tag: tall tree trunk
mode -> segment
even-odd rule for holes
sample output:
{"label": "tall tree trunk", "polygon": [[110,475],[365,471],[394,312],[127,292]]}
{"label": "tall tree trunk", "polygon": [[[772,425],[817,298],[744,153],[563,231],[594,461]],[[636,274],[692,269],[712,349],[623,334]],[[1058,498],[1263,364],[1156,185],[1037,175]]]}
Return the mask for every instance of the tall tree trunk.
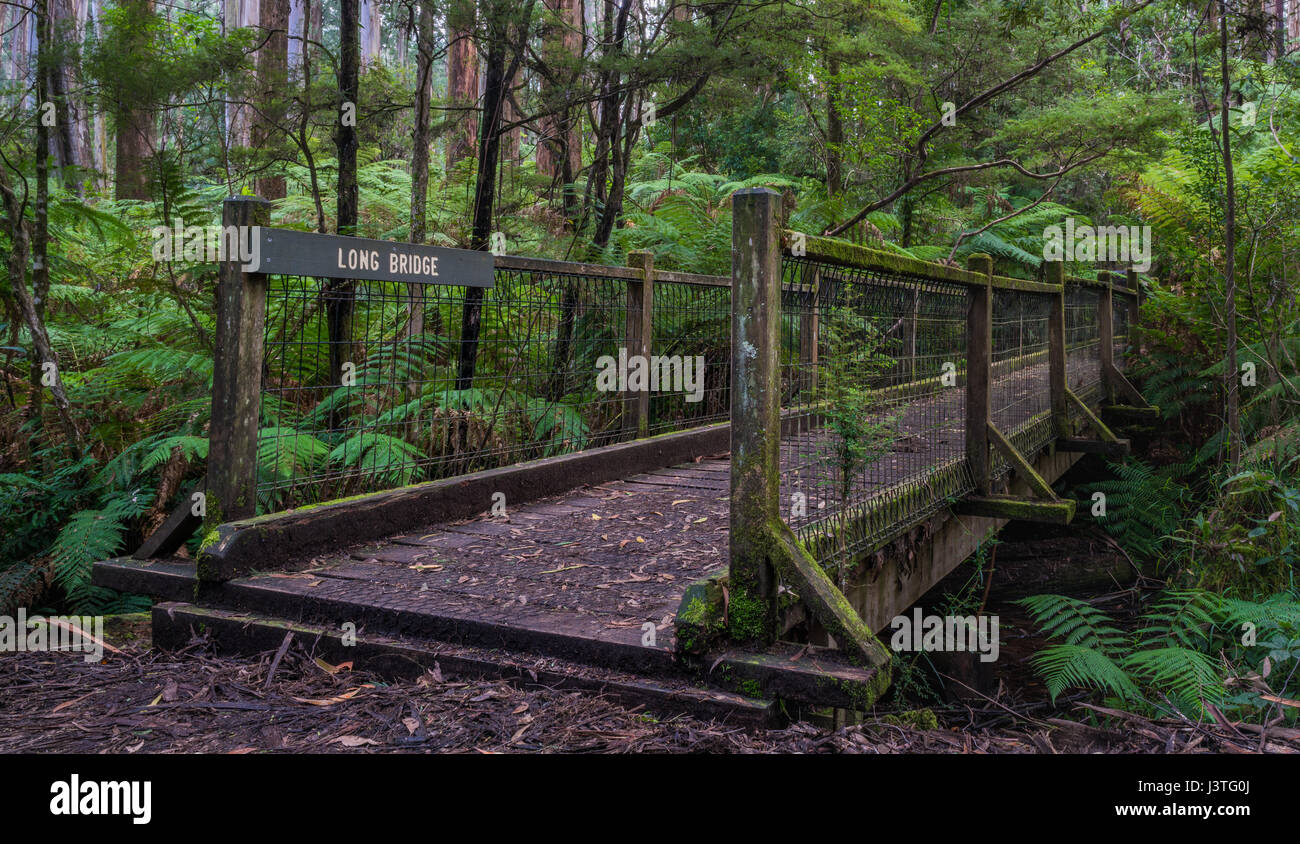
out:
{"label": "tall tree trunk", "polygon": [[[358,220],[358,205],[357,162],[358,142],[354,119],[359,98],[359,66],[360,60],[358,0],[340,0],[340,57],[338,83],[338,115],[335,135],[338,166],[337,207],[337,234],[355,236]],[[331,343],[330,356],[331,384],[342,384],[343,364],[351,359],[351,319],[353,310],[354,282],[349,279],[331,279],[326,288],[326,306],[328,333]]]}
{"label": "tall tree trunk", "polygon": [[[492,232],[497,171],[500,152],[502,115],[509,82],[520,66],[532,7],[531,3],[524,5],[521,19],[513,22],[519,39],[513,45],[510,40],[512,4],[504,0],[491,0],[484,8],[487,39],[486,81],[475,191],[471,249],[487,250]],[[482,288],[468,288],[462,311],[460,355],[458,366],[457,389],[468,389],[472,387],[475,374],[481,319]],[[463,441],[465,432],[463,425],[461,435]]]}
{"label": "tall tree trunk", "polygon": [[[3,204],[5,229],[10,241],[8,264],[10,285],[29,330],[34,349],[31,374],[32,390],[30,412],[37,423],[43,425],[43,391],[48,385],[65,434],[65,445],[72,459],[80,458],[84,448],[82,437],[74,422],[55,353],[46,330],[44,317],[50,282],[47,258],[48,226],[49,133],[44,121],[37,119],[35,140],[36,182],[34,214],[30,229],[25,217],[24,201],[20,202],[9,181],[8,174],[0,164],[0,200]],[[50,90],[49,78],[56,69],[51,54],[53,42],[49,0],[37,0],[34,19],[38,36],[36,47],[37,92]],[[29,249],[32,260],[33,291],[29,291],[25,280]]]}
{"label": "tall tree trunk", "polygon": [[289,69],[295,69],[301,66],[302,52],[306,46],[303,39],[304,35],[304,0],[289,0],[288,36],[286,46],[286,59]]}
{"label": "tall tree trunk", "polygon": [[[157,143],[156,129],[152,112],[141,103],[119,104],[116,125],[115,195],[117,199],[145,200],[149,198],[148,173],[148,161],[154,153]],[[121,0],[120,6],[130,17],[134,43],[140,50],[147,49],[150,36],[144,26],[154,15],[153,0]]]}
{"label": "tall tree trunk", "polygon": [[1237,349],[1235,254],[1235,187],[1230,135],[1230,98],[1231,94],[1228,45],[1228,11],[1225,0],[1221,0],[1220,32],[1221,87],[1220,118],[1223,160],[1225,171],[1225,306],[1226,336],[1225,340],[1226,418],[1229,439],[1228,458],[1230,465],[1235,467],[1240,460],[1242,431],[1239,407],[1239,379]]}
{"label": "tall tree trunk", "polygon": [[[91,144],[90,165],[94,168],[94,188],[100,192],[106,192],[108,187],[109,163],[108,149],[109,135],[107,118],[103,109],[96,107],[93,113],[93,120],[90,127],[91,135]],[[101,36],[102,0],[88,0],[88,14],[90,30],[96,38]]]}
{"label": "tall tree trunk", "polygon": [[828,196],[833,197],[840,195],[843,191],[842,154],[844,139],[844,131],[842,117],[840,113],[840,85],[839,81],[840,67],[838,58],[832,56],[828,61],[827,131],[826,138],[826,171]]}
{"label": "tall tree trunk", "polygon": [[380,58],[382,26],[382,12],[377,0],[360,0],[361,66],[370,66],[379,62]]}
{"label": "tall tree trunk", "polygon": [[57,118],[51,150],[55,157],[61,180],[68,191],[81,193],[81,169],[87,165],[89,148],[85,132],[84,109],[77,94],[77,52],[81,37],[80,27],[84,0],[53,0],[49,5],[49,23],[47,29],[51,36],[50,59],[55,65],[46,76],[48,89],[45,94],[55,106]]}
{"label": "tall tree trunk", "polygon": [[285,177],[276,173],[280,168],[276,162],[266,160],[273,157],[273,149],[278,146],[285,116],[285,97],[288,79],[288,32],[290,13],[289,0],[260,0],[259,20],[265,40],[258,51],[256,64],[259,104],[251,134],[252,146],[261,153],[260,166],[270,168],[271,173],[260,175],[255,181],[255,192],[264,198],[274,200],[283,198],[287,195]]}
{"label": "tall tree trunk", "polygon": [[545,108],[551,112],[540,120],[540,136],[536,149],[536,163],[539,174],[561,181],[567,217],[575,211],[576,196],[571,186],[581,168],[581,138],[569,99],[576,79],[571,67],[578,67],[582,51],[582,31],[581,8],[579,0],[547,0],[548,22],[543,34],[543,61],[551,76],[542,80],[541,98]]}
{"label": "tall tree trunk", "polygon": [[[227,135],[229,147],[248,147],[252,145],[251,130],[252,113],[246,104],[238,101],[242,92],[235,91],[226,107]],[[224,0],[224,29],[228,33],[240,28],[258,27],[260,22],[260,7],[259,0]],[[234,81],[240,81],[237,76]]]}
{"label": "tall tree trunk", "polygon": [[[411,243],[424,243],[427,236],[427,201],[430,123],[435,27],[431,0],[420,0],[416,24],[417,63],[416,72],[416,94],[413,118],[412,148],[412,183],[410,205],[411,222],[409,239]],[[409,338],[421,338],[425,332],[425,285],[411,282],[408,286],[407,316],[404,334]],[[418,377],[405,387],[406,401],[412,401],[419,397],[422,387]],[[413,418],[407,436],[418,436],[417,420]]]}
{"label": "tall tree trunk", "polygon": [[479,93],[478,55],[474,41],[475,19],[474,0],[450,0],[447,17],[449,47],[447,54],[448,102],[450,108],[461,110],[458,116],[453,112],[455,127],[449,134],[446,143],[446,167],[449,173],[457,163],[473,154],[479,143],[477,131],[479,116],[475,109]]}
{"label": "tall tree trunk", "polygon": [[430,129],[429,125],[432,89],[433,61],[435,50],[434,18],[431,6],[432,0],[420,0],[416,31],[417,46],[416,93],[413,121],[413,141],[410,239],[412,243],[424,243],[427,233],[427,199]]}
{"label": "tall tree trunk", "polygon": [[[489,21],[486,69],[486,80],[475,192],[471,244],[471,249],[484,250],[488,248],[493,218],[497,168],[500,149],[500,126],[505,80],[505,52],[504,35],[494,18]],[[472,386],[475,373],[483,293],[482,288],[468,288],[462,312],[461,350],[456,388],[464,391]]]}

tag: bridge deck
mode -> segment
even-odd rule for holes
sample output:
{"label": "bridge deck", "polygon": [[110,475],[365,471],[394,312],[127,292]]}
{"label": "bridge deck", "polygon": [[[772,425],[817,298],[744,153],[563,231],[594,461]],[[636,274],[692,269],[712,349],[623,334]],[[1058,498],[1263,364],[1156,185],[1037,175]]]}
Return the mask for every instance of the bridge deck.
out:
{"label": "bridge deck", "polygon": [[[529,647],[539,636],[566,643],[561,651],[620,651],[631,661],[669,659],[675,648],[673,621],[687,584],[724,571],[728,563],[729,459],[725,454],[575,490],[561,495],[506,508],[508,514],[426,526],[299,562],[294,572],[265,573],[232,581],[225,588],[244,606],[278,613],[291,606],[311,614],[508,647]],[[873,466],[872,481],[879,489],[902,483],[940,463],[958,459],[962,449],[961,389],[947,396],[927,398],[897,409],[901,439]],[[783,448],[805,455],[830,452],[825,430],[802,431],[784,439]],[[783,472],[783,500],[805,484],[797,471]],[[1005,381],[1032,385],[1045,365],[1006,376]],[[642,646],[645,622],[656,625],[655,645]],[[809,508],[815,510],[825,490],[809,489]],[[926,428],[923,419],[944,418],[944,424]],[[938,415],[924,405],[942,405]]]}
{"label": "bridge deck", "polygon": [[305,561],[298,572],[261,574],[232,581],[224,587],[245,606],[271,611],[298,604],[313,614],[378,624],[508,647],[526,647],[535,636],[568,638],[573,651],[642,648],[643,626],[648,620],[656,625],[655,645],[636,659],[670,657],[675,648],[672,623],[686,585],[726,568],[728,556],[728,459],[708,458],[690,464],[664,469],[509,508],[508,515],[430,526]]}

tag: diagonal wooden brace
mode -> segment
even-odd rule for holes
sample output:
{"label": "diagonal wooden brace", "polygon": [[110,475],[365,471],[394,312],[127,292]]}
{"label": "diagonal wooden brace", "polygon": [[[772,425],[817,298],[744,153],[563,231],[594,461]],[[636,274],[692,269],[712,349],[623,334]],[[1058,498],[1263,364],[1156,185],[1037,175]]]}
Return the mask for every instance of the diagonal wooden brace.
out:
{"label": "diagonal wooden brace", "polygon": [[1138,407],[1145,407],[1149,404],[1137,389],[1118,368],[1112,364],[1106,367],[1106,374],[1112,390]]}
{"label": "diagonal wooden brace", "polygon": [[1057,497],[1051,487],[1006,437],[992,423],[988,423],[987,428],[990,441],[1017,472],[1029,485],[1038,498],[1055,501]]}
{"label": "diagonal wooden brace", "polygon": [[1100,440],[1107,443],[1119,443],[1120,439],[1100,420],[1080,397],[1067,387],[1066,396],[1083,414],[1088,423],[1097,433]]}

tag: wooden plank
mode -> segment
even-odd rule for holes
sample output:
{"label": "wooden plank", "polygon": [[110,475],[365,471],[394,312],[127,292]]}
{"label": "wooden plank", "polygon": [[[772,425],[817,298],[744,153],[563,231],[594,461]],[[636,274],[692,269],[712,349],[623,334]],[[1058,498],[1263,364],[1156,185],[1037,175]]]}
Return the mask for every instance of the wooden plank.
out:
{"label": "wooden plank", "polygon": [[1012,496],[969,496],[953,504],[953,511],[961,515],[1065,525],[1072,521],[1076,506],[1074,500],[1064,499],[1045,500],[1020,498]]}
{"label": "wooden plank", "polygon": [[1057,450],[1075,453],[1082,453],[1099,454],[1110,457],[1122,457],[1130,454],[1130,442],[1126,439],[1118,439],[1113,442],[1085,438],[1061,437],[1055,441]]}

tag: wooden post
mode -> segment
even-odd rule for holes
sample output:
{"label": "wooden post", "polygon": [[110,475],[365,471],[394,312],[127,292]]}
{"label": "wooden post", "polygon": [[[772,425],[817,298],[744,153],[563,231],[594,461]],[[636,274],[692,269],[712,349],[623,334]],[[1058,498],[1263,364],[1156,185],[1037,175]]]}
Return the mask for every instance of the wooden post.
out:
{"label": "wooden post", "polygon": [[1126,297],[1129,309],[1128,328],[1128,346],[1134,354],[1140,354],[1140,338],[1138,326],[1140,311],[1141,297],[1137,271],[1133,267],[1129,267],[1126,272],[1126,284],[1133,293],[1132,297]]}
{"label": "wooden post", "polygon": [[[207,524],[212,525],[252,517],[256,512],[257,456],[267,286],[265,274],[244,272],[239,255],[226,255],[218,270],[214,368],[208,461]],[[253,234],[252,227],[269,223],[269,203],[256,196],[237,196],[224,200],[222,220],[224,232],[237,231],[239,243],[248,243]],[[224,234],[222,240],[229,253],[232,238]]]}
{"label": "wooden post", "polygon": [[1115,389],[1111,375],[1113,368],[1113,278],[1109,272],[1100,272],[1099,277],[1104,283],[1099,295],[1098,311],[1099,331],[1099,360],[1101,381],[1108,405],[1115,404]]}
{"label": "wooden post", "polygon": [[[654,270],[653,255],[650,251],[633,251],[627,255],[627,266],[641,270],[641,280],[628,279],[626,329],[626,351],[628,356],[640,356],[648,362],[652,351]],[[650,392],[648,386],[643,391],[625,393],[623,422],[624,432],[631,432],[638,437],[648,436],[649,430]]]}
{"label": "wooden post", "polygon": [[970,288],[967,321],[967,361],[965,450],[977,493],[986,496],[992,494],[992,475],[988,431],[990,420],[990,380],[992,345],[992,257],[982,254],[975,254],[968,257],[967,266],[970,271],[985,275],[986,281],[984,286]]}
{"label": "wooden post", "polygon": [[781,318],[781,259],[780,234],[781,195],[769,188],[742,189],[733,194],[732,294],[731,299],[731,348],[730,599],[731,628],[745,638],[772,638],[776,625],[776,576],[772,564],[771,539],[773,525],[779,521],[780,441],[780,383],[779,350]]}
{"label": "wooden post", "polygon": [[1067,369],[1065,315],[1065,278],[1063,261],[1046,263],[1046,281],[1059,287],[1053,295],[1049,319],[1049,364],[1050,406],[1054,429],[1058,437],[1070,437],[1072,433],[1068,411],[1067,386]]}

